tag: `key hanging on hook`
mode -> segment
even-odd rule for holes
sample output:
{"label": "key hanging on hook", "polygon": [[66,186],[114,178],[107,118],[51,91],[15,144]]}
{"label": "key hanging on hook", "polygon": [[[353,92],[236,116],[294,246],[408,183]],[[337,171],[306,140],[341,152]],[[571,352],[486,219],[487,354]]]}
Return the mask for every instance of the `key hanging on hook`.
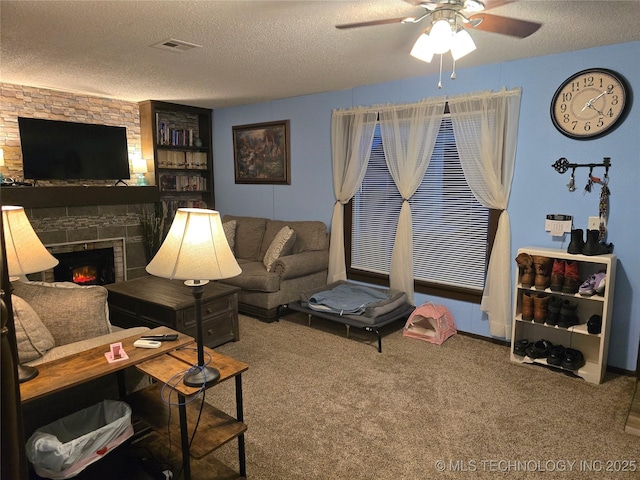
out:
{"label": "key hanging on hook", "polygon": [[575,167],[574,167],[571,174],[569,183],[567,185],[569,192],[572,192],[576,190],[575,183]]}
{"label": "key hanging on hook", "polygon": [[593,167],[590,167],[589,177],[583,193],[590,193],[592,189],[593,182],[592,175],[593,171]]}

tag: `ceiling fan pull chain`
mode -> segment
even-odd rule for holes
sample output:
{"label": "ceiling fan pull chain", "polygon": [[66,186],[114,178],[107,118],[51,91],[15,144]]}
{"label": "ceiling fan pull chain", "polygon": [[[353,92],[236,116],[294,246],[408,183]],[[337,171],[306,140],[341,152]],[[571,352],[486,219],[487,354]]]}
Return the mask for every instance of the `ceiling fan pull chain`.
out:
{"label": "ceiling fan pull chain", "polygon": [[442,78],[443,60],[443,56],[441,53],[440,58],[440,69],[439,76],[438,89],[441,89],[442,87]]}
{"label": "ceiling fan pull chain", "polygon": [[453,62],[453,69],[452,73],[450,77],[453,80],[457,79],[455,69],[456,65],[456,61],[454,57]]}

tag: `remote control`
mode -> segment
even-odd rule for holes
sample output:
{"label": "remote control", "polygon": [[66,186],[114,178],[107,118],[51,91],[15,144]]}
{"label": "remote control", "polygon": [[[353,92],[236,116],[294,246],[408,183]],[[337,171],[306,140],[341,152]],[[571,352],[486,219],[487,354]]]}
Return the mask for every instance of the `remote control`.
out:
{"label": "remote control", "polygon": [[164,341],[173,341],[177,340],[178,336],[178,334],[167,334],[163,335],[145,335],[141,336],[141,339],[148,340],[152,340],[161,342]]}
{"label": "remote control", "polygon": [[161,346],[161,342],[157,341],[141,339],[134,341],[134,346],[140,348],[158,348]]}

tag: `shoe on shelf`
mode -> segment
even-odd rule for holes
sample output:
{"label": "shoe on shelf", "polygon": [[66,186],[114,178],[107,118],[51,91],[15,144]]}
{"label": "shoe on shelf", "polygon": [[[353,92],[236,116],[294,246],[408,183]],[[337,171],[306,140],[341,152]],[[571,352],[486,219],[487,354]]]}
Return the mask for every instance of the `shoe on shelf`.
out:
{"label": "shoe on shelf", "polygon": [[529,340],[525,339],[523,339],[516,342],[515,341],[513,353],[518,356],[523,356],[523,357],[527,355],[527,348],[528,348],[530,344]]}
{"label": "shoe on shelf", "polygon": [[585,244],[584,239],[584,233],[582,229],[572,229],[571,234],[571,240],[567,250],[568,254],[581,254]]}
{"label": "shoe on shelf", "polygon": [[566,353],[566,348],[562,345],[554,345],[550,350],[547,359],[547,363],[554,366],[561,366],[562,361],[565,357]]}
{"label": "shoe on shelf", "polygon": [[563,359],[561,363],[561,366],[566,369],[574,371],[580,368],[585,365],[585,360],[583,354],[578,350],[570,348],[567,348]]}
{"label": "shoe on shelf", "polygon": [[603,270],[589,277],[582,283],[578,289],[578,293],[583,296],[592,296],[597,293],[600,295],[604,294],[606,283],[606,274]]}
{"label": "shoe on shelf", "polygon": [[522,252],[515,259],[518,265],[520,272],[520,281],[523,287],[527,288],[531,288],[534,282],[535,274],[532,257],[529,254]]}
{"label": "shoe on shelf", "polygon": [[553,346],[551,342],[547,340],[542,339],[532,343],[531,343],[527,349],[527,354],[530,358],[534,359],[541,358],[547,358],[550,350]]}
{"label": "shoe on shelf", "polygon": [[593,334],[599,334],[601,333],[602,323],[602,317],[599,315],[592,315],[588,321],[587,320],[587,325],[588,333]]}
{"label": "shoe on shelf", "polygon": [[565,293],[574,294],[578,292],[579,285],[580,281],[579,280],[579,262],[575,261],[565,261],[564,280],[562,288],[562,292]]}
{"label": "shoe on shelf", "polygon": [[546,322],[548,325],[555,326],[557,325],[561,315],[562,299],[559,297],[551,296],[549,300],[548,306],[548,310]]}
{"label": "shoe on shelf", "polygon": [[568,300],[563,300],[560,312],[560,317],[557,326],[563,328],[567,328],[580,324],[577,315],[577,303],[571,302]]}
{"label": "shoe on shelf", "polygon": [[565,260],[554,259],[550,278],[550,289],[555,292],[562,291],[565,281]]}

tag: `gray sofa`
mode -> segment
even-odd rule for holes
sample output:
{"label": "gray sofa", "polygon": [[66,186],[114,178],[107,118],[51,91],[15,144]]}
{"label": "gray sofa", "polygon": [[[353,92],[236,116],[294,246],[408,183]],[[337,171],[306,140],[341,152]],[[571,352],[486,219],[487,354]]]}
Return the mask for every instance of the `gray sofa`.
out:
{"label": "gray sofa", "polygon": [[[326,224],[319,221],[293,221],[271,220],[266,218],[223,215],[223,224],[235,221],[235,233],[229,244],[233,244],[232,250],[243,272],[239,276],[222,280],[222,282],[242,288],[238,295],[238,310],[266,321],[273,321],[277,319],[282,307],[293,301],[298,300],[302,291],[326,285],[329,259],[329,237]],[[274,239],[285,225],[295,232],[295,239],[289,251],[275,260],[268,271],[263,261]]]}

